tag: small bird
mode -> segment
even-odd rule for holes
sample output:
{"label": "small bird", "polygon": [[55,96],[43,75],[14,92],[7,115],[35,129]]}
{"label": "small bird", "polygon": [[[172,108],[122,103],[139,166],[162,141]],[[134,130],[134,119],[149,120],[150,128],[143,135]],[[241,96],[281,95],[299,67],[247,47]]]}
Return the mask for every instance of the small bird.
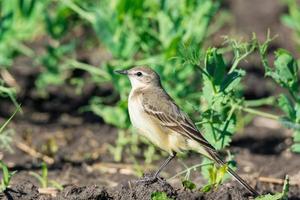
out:
{"label": "small bird", "polygon": [[[202,135],[188,115],[182,111],[164,89],[161,84],[160,77],[155,71],[148,67],[144,66],[140,66],[125,70],[116,70],[117,73],[127,75],[130,80],[132,88],[129,95],[128,104],[129,115],[132,124],[138,131],[155,145],[159,147],[163,150],[169,153],[169,156],[149,181],[153,182],[159,179],[158,175],[176,155],[176,153],[189,150],[195,151],[205,156],[214,161],[219,165],[225,165],[225,163],[218,154],[216,150]],[[258,196],[260,194],[255,190],[230,168],[228,166],[227,171],[244,187],[254,196]]]}

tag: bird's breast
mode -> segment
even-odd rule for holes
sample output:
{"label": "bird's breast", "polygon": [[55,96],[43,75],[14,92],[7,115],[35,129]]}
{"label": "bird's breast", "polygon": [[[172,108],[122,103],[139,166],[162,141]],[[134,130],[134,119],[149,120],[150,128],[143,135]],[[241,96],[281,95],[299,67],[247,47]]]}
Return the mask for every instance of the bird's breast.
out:
{"label": "bird's breast", "polygon": [[180,149],[185,149],[186,144],[185,139],[182,135],[178,134],[171,130],[161,125],[159,122],[144,111],[142,103],[142,96],[136,96],[131,94],[129,97],[128,106],[129,114],[132,125],[137,129],[139,133],[143,135],[153,143],[162,149],[170,153],[175,151],[176,152],[180,151]]}
{"label": "bird's breast", "polygon": [[142,134],[147,136],[156,129],[158,128],[156,126],[155,128],[155,123],[153,123],[153,119],[145,112],[143,108],[141,96],[138,96],[130,95],[128,103],[128,107],[130,119],[133,126],[139,130]]}
{"label": "bird's breast", "polygon": [[142,103],[142,96],[136,96],[131,94],[129,97],[128,106],[129,114],[132,125],[137,129],[138,129],[138,132],[147,138],[153,143],[158,146],[162,148],[166,146],[165,142],[168,141],[168,136],[166,130],[150,116],[144,111]]}

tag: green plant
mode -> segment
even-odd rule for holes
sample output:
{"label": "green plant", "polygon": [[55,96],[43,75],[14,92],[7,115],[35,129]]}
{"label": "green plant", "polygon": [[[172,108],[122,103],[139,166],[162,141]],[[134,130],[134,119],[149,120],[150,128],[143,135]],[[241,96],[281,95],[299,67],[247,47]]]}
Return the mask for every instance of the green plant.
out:
{"label": "green plant", "polygon": [[[153,64],[163,77],[168,77],[169,81],[166,83],[166,87],[171,87],[174,95],[178,100],[187,95],[191,96],[194,101],[197,101],[196,90],[198,85],[193,73],[193,66],[189,65],[182,67],[182,60],[173,58],[177,56],[182,44],[193,44],[199,48],[204,43],[209,25],[219,8],[219,1],[214,2],[209,0],[205,0],[200,2],[194,1],[132,1],[128,0],[124,1],[117,0],[111,1],[101,1],[93,10],[89,7],[66,0],[64,3],[92,24],[97,35],[114,58],[103,66],[114,85],[121,94],[120,100],[116,106],[107,108],[102,113],[98,112],[108,123],[112,123],[122,128],[129,127],[129,123],[128,116],[126,111],[127,97],[129,90],[129,82],[123,78],[114,76],[113,68],[120,66],[126,67],[134,65]],[[120,121],[111,122],[111,115],[115,117],[116,111],[121,116]],[[191,81],[196,84],[187,91],[182,89],[186,86],[191,85]],[[174,88],[174,84],[179,82],[183,82]],[[92,107],[95,102],[91,101]],[[189,110],[193,109],[189,105]],[[107,112],[112,113],[107,116]],[[105,30],[101,27],[107,27]],[[123,115],[127,118],[125,121]]]}
{"label": "green plant", "polygon": [[173,199],[169,198],[165,192],[153,192],[151,195],[151,200],[171,200]]}
{"label": "green plant", "polygon": [[5,86],[5,84],[3,80],[1,78],[0,80],[0,97],[4,98],[8,98],[7,97],[13,102],[16,107],[18,107],[18,104],[16,100],[16,93],[15,88]]}
{"label": "green plant", "polygon": [[293,35],[299,51],[300,49],[300,8],[299,3],[295,0],[282,0],[288,7],[288,14],[284,14],[281,18],[281,20],[283,23],[284,24],[293,30]]}
{"label": "green plant", "polygon": [[182,180],[182,185],[184,188],[189,190],[192,191],[195,189],[196,189],[196,184],[189,180]]}
{"label": "green plant", "polygon": [[[151,64],[162,76],[162,80],[165,80],[164,85],[171,94],[181,105],[185,105],[185,109],[190,113],[199,103],[200,92],[199,90],[201,83],[198,79],[202,75],[195,73],[195,66],[190,64],[183,65],[184,59],[177,58],[183,47],[193,45],[197,50],[201,49],[206,39],[213,29],[210,25],[214,17],[219,10],[220,2],[208,0],[198,1],[165,1],[161,0],[157,1],[138,1],[124,0],[102,1],[92,7],[84,3],[65,0],[64,3],[81,17],[91,23],[98,37],[112,56],[112,59],[102,65],[106,77],[104,81],[110,81],[120,93],[120,99],[115,105],[111,106],[104,105],[107,99],[103,98],[93,98],[90,102],[90,110],[101,116],[107,122],[125,130],[130,126],[129,117],[127,113],[127,98],[130,88],[128,80],[121,77],[115,76],[114,71],[117,67],[128,67],[136,65],[147,65]],[[89,67],[87,71],[93,74]],[[185,98],[190,100],[186,104]],[[152,159],[147,159],[148,163]],[[121,159],[118,156],[114,158]]]}
{"label": "green plant", "polygon": [[11,129],[5,130],[6,127],[12,119],[20,109],[20,106],[18,106],[14,112],[10,117],[10,118],[5,121],[0,127],[0,149],[5,150],[11,151],[12,152],[11,146],[10,145],[12,141],[13,130]]}
{"label": "green plant", "polygon": [[58,46],[47,45],[47,52],[36,59],[37,62],[42,64],[43,66],[43,72],[39,74],[39,75],[35,81],[36,88],[40,96],[46,98],[48,94],[45,88],[50,85],[60,85],[64,84],[66,80],[69,76],[70,72],[69,70],[70,68],[65,65],[64,62],[65,57],[66,57],[73,52],[75,47],[74,43],[70,42],[72,43],[65,44],[61,44]]}
{"label": "green plant", "polygon": [[17,171],[10,172],[7,167],[5,163],[1,160],[0,162],[0,166],[2,169],[2,175],[1,182],[0,191],[3,192],[9,187],[10,183],[10,181],[12,177],[16,172]]}
{"label": "green plant", "polygon": [[[69,29],[77,24],[76,18],[73,17],[74,12],[63,4],[57,1],[52,1],[48,0],[42,1],[30,0],[26,1],[22,0],[14,0],[10,1],[1,1],[0,30],[0,66],[8,69],[13,65],[14,59],[21,55],[24,57],[30,58],[31,64],[36,67],[41,67],[41,71],[37,74],[36,87],[38,94],[43,97],[46,98],[48,94],[45,88],[50,85],[59,85],[64,84],[71,74],[72,70],[64,65],[68,58],[73,56],[76,39],[73,38],[67,41],[63,38]],[[41,54],[39,50],[31,47],[37,40],[37,43],[42,42],[41,38],[48,38],[47,43],[41,48],[44,48],[46,52]]]}
{"label": "green plant", "polygon": [[270,77],[281,87],[285,89],[287,93],[280,94],[276,102],[276,106],[280,108],[283,112],[286,115],[282,117],[276,116],[275,119],[281,122],[285,126],[294,130],[294,134],[293,139],[294,143],[292,147],[292,150],[299,153],[300,151],[300,91],[299,68],[297,61],[289,52],[283,49],[280,49],[275,52],[274,68],[271,68],[267,58],[268,43],[271,41],[267,40],[265,43],[259,44],[259,51],[261,55],[262,61],[265,68],[265,74]]}
{"label": "green plant", "polygon": [[37,173],[33,172],[30,172],[30,176],[31,175],[36,178],[39,182],[42,188],[49,188],[47,187],[51,186],[60,190],[63,190],[63,186],[57,182],[53,180],[49,180],[48,175],[48,169],[47,164],[43,162],[41,166],[41,175]]}
{"label": "green plant", "polygon": [[273,195],[269,194],[263,195],[259,197],[255,198],[255,200],[288,200],[289,184],[289,179],[287,175],[284,182],[283,188],[281,193],[277,193]]}
{"label": "green plant", "polygon": [[[206,52],[204,60],[194,55],[186,55],[186,61],[198,66],[199,72],[202,76],[202,81],[203,83],[201,97],[201,107],[199,109],[201,118],[199,120],[196,124],[202,129],[204,136],[215,148],[219,150],[223,149],[229,145],[233,136],[237,129],[237,114],[246,108],[247,101],[245,101],[242,94],[241,81],[246,74],[246,72],[238,67],[239,63],[255,50],[256,47],[254,42],[255,38],[250,42],[240,42],[226,38],[226,45],[230,48],[233,55],[232,61],[228,64],[223,57],[222,49],[213,48],[209,48]],[[206,165],[211,162],[205,158],[202,162],[202,174],[212,183],[208,185],[217,185],[219,181],[223,179],[223,176],[216,170],[214,165]],[[233,163],[232,156],[230,162]],[[200,61],[203,60],[203,65]],[[217,178],[219,180],[215,182]]]}
{"label": "green plant", "polygon": [[208,184],[205,185],[201,190],[201,191],[206,192],[208,192],[217,187],[221,184],[227,172],[227,165],[224,165],[219,168],[215,167],[211,168],[209,168],[209,179]]}
{"label": "green plant", "polygon": [[[233,134],[237,131],[238,124],[236,116],[242,112],[261,116],[276,120],[287,126],[295,129],[294,144],[291,149],[297,150],[298,144],[298,132],[299,124],[297,116],[299,83],[298,82],[298,67],[296,62],[288,52],[281,50],[276,53],[275,68],[274,72],[269,66],[265,55],[268,45],[272,40],[269,35],[266,43],[260,44],[254,35],[250,42],[242,42],[227,38],[225,44],[227,45],[223,49],[209,48],[206,53],[205,58],[201,59],[201,54],[194,53],[196,50],[189,50],[184,56],[185,63],[196,65],[202,75],[203,87],[201,95],[201,107],[197,109],[201,114],[200,120],[196,123],[203,131],[204,136],[215,148],[219,150],[223,149],[229,145]],[[246,72],[238,67],[241,61],[255,51],[258,51],[266,70],[266,76],[271,76],[275,81],[288,90],[292,99],[288,101],[287,96],[285,102],[280,97],[278,105],[272,96],[272,98],[259,99],[254,101],[248,101],[244,99],[242,91],[241,82],[242,78],[246,76]],[[217,185],[223,180],[225,173],[221,173],[212,165],[205,165],[210,161],[207,159],[203,159],[202,174],[209,180],[209,184],[203,189],[208,190]],[[264,105],[280,106],[288,115],[284,117],[266,112],[261,111],[256,108]],[[223,57],[228,52],[232,52],[233,58],[229,64]],[[229,164],[234,166],[235,162],[229,152]],[[227,48],[227,51],[222,50]],[[200,63],[203,60],[204,64]]]}

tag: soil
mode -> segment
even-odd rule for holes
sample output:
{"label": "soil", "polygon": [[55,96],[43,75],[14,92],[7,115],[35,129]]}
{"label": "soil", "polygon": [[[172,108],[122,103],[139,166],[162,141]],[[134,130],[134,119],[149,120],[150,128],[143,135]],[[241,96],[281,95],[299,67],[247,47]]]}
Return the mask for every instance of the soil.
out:
{"label": "soil", "polygon": [[[199,155],[192,153],[174,160],[161,175],[168,180],[147,185],[139,181],[137,175],[140,170],[146,173],[153,172],[163,161],[165,155],[158,151],[156,153],[162,156],[151,165],[144,163],[142,145],[140,154],[134,161],[124,152],[122,162],[115,162],[109,150],[110,145],[114,145],[117,137],[117,131],[114,127],[104,124],[102,119],[90,113],[79,113],[78,109],[87,104],[91,96],[105,96],[113,94],[113,89],[111,85],[98,86],[87,84],[83,96],[75,96],[72,88],[56,86],[47,88],[50,101],[38,98],[34,92],[33,80],[37,73],[34,68],[29,69],[23,66],[29,61],[19,58],[15,63],[12,74],[16,77],[21,88],[19,99],[22,103],[23,115],[19,115],[8,125],[14,132],[13,146],[14,152],[0,153],[0,157],[8,164],[10,170],[18,172],[12,178],[10,187],[4,193],[0,193],[0,198],[10,200],[60,199],[81,200],[85,199],[96,200],[117,199],[128,200],[150,199],[153,192],[164,191],[170,198],[182,200],[196,199],[201,200],[229,199],[236,200],[248,199],[248,193],[236,182],[231,179],[210,193],[202,193],[197,190],[191,191],[183,189],[181,182],[181,177],[169,178],[186,169],[183,162],[189,167],[200,163],[202,159]],[[281,125],[273,121],[260,118],[256,118],[234,137],[230,151],[235,155],[238,165],[238,173],[261,193],[269,193],[281,192],[282,184],[277,182],[284,179],[285,175],[289,174],[291,185],[288,199],[300,200],[300,155],[291,153],[289,149],[291,142],[291,132],[281,127]],[[287,42],[285,36],[291,36],[291,32],[279,23],[279,16],[286,11],[285,7],[276,1],[272,0],[251,0],[227,0],[223,6],[231,10],[236,20],[233,25],[236,29],[234,34],[245,35],[255,31],[260,39],[264,38],[267,28],[271,28],[273,33],[278,33],[279,37],[272,48],[283,47],[288,49],[297,54],[292,41]],[[243,63],[250,77],[246,82],[246,98],[251,99],[265,97],[277,91],[269,87],[259,63],[254,60],[250,59],[248,63]],[[54,192],[40,187],[39,183],[29,172],[39,173],[41,166],[41,157],[37,152],[47,156],[49,179],[55,181],[64,187],[63,191]],[[0,115],[2,119],[7,118],[14,108],[7,102],[1,100],[0,109]],[[190,178],[199,188],[206,183],[198,169],[191,172]],[[83,55],[92,65],[99,65],[100,60]],[[219,39],[222,34],[229,34],[224,29],[215,37]]]}
{"label": "soil", "polygon": [[37,187],[30,182],[23,182],[14,186],[6,191],[3,195],[3,199],[7,200],[12,199],[33,199],[31,200],[40,199],[47,199],[60,200],[64,199],[69,200],[86,200],[84,199],[106,200],[119,199],[117,200],[140,199],[150,199],[152,193],[157,192],[165,192],[169,198],[178,199],[188,199],[209,200],[218,199],[223,200],[232,199],[247,200],[247,194],[241,189],[233,184],[227,184],[223,185],[216,190],[212,192],[205,194],[197,192],[193,192],[185,190],[181,188],[175,188],[171,186],[168,182],[163,181],[161,182],[157,182],[150,185],[133,183],[124,185],[120,185],[114,188],[108,189],[94,185],[90,186],[79,186],[71,185],[66,187],[62,192],[58,193],[56,197],[52,197],[44,195],[39,194]]}
{"label": "soil", "polygon": [[[56,138],[58,150],[54,158],[54,164],[49,164],[49,180],[54,180],[64,186],[64,190],[57,193],[56,197],[39,193],[39,184],[36,179],[31,176],[28,172],[40,172],[40,160],[21,151],[18,146],[14,146],[15,152],[11,154],[6,153],[3,160],[9,165],[11,170],[19,171],[12,179],[12,185],[2,196],[6,199],[130,199],[149,199],[152,193],[156,191],[164,191],[170,197],[176,199],[247,199],[247,192],[234,181],[229,181],[211,193],[206,194],[196,191],[191,192],[182,188],[180,181],[182,177],[167,180],[167,182],[146,185],[137,181],[135,167],[126,156],[122,163],[115,163],[107,148],[107,143],[113,144],[117,134],[116,129],[105,124],[97,123],[81,122],[82,118],[71,116],[60,118],[58,122],[45,125],[28,123],[24,118],[19,116],[16,121],[12,122],[11,126],[16,132],[14,140],[29,144],[32,149],[43,149],[42,146],[48,143],[49,139]],[[299,184],[300,155],[291,153],[288,149],[291,142],[290,132],[282,128],[276,123],[260,118],[255,118],[251,124],[246,127],[242,134],[237,134],[232,143],[231,150],[236,156],[240,175],[242,176],[261,193],[277,192],[281,190],[283,184],[265,183],[259,181],[259,177],[268,177],[282,179],[288,173],[292,184]],[[182,159],[188,167],[200,163],[201,159],[199,155],[191,153],[185,158],[178,158],[162,173],[163,177],[169,178],[185,169],[181,163]],[[205,183],[199,171],[195,171],[189,176],[200,188]],[[139,158],[140,165],[144,166],[145,172],[153,171],[163,161],[163,157],[151,166],[145,164]],[[290,186],[290,199],[300,199],[300,186]],[[31,140],[27,138],[35,138]]]}

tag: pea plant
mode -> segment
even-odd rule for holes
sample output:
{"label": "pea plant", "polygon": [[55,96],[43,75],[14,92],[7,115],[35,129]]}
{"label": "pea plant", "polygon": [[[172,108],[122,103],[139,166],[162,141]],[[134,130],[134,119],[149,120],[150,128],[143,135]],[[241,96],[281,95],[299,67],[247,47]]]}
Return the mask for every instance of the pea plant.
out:
{"label": "pea plant", "polygon": [[300,7],[296,0],[285,0],[281,1],[288,7],[288,13],[283,15],[281,18],[281,20],[285,25],[293,30],[293,34],[298,50],[300,50],[300,20]]}
{"label": "pea plant", "polygon": [[[64,4],[57,1],[51,1],[47,0],[43,1],[29,0],[30,1],[20,0],[13,0],[11,1],[5,1],[1,2],[0,15],[0,60],[1,70],[9,70],[14,63],[16,58],[21,55],[31,60],[31,62],[27,67],[41,67],[40,71],[37,75],[35,82],[37,93],[40,97],[47,98],[47,92],[45,88],[50,85],[60,85],[65,84],[66,80],[71,79],[70,76],[72,70],[64,65],[68,60],[70,58],[74,57],[75,48],[77,44],[75,39],[66,39],[67,30],[79,24],[73,16],[75,13]],[[34,47],[31,47],[34,41],[40,41],[42,37],[46,40],[45,45],[41,47],[45,50],[43,51],[38,50]],[[50,7],[53,9],[48,9]]]}
{"label": "pea plant", "polygon": [[[199,70],[199,73],[202,74],[202,86],[200,110],[200,117],[199,122],[196,123],[206,138],[216,149],[221,150],[230,145],[232,136],[236,133],[237,127],[237,114],[243,110],[252,110],[252,108],[247,108],[247,102],[242,95],[241,80],[246,74],[245,70],[238,68],[239,63],[249,55],[256,49],[255,41],[255,37],[253,37],[252,41],[243,43],[235,40],[229,39],[226,40],[226,44],[231,50],[233,57],[232,61],[228,64],[223,57],[222,49],[210,48],[206,51],[205,57],[202,63],[198,61],[202,60],[198,57],[187,56],[187,60],[197,65]],[[202,162],[202,174],[211,182],[205,187],[204,191],[207,191],[218,185],[223,178],[225,174],[219,172],[225,170],[217,170],[213,164],[208,165],[206,164],[212,162],[205,158]],[[233,156],[229,155],[229,164],[234,166]]]}
{"label": "pea plant", "polygon": [[[293,137],[294,143],[291,148],[292,151],[299,152],[299,73],[299,68],[296,60],[288,51],[281,49],[275,50],[275,60],[272,68],[267,57],[268,47],[272,39],[268,33],[266,42],[260,43],[254,35],[251,41],[247,42],[241,42],[231,39],[226,39],[224,48],[209,48],[206,53],[203,59],[194,55],[198,54],[188,54],[183,58],[190,63],[195,64],[202,75],[202,86],[200,110],[200,120],[196,123],[206,138],[216,149],[221,150],[229,146],[233,135],[237,132],[238,124],[238,120],[237,116],[246,113],[276,120],[284,126],[293,130],[295,135]],[[260,99],[254,101],[245,100],[243,93],[241,80],[247,75],[245,70],[240,67],[241,61],[254,52],[258,52],[265,70],[265,76],[273,79],[275,83],[286,90],[286,93],[280,94],[270,101],[270,98]],[[201,167],[202,174],[209,180],[209,184],[204,187],[203,191],[208,191],[218,184],[215,180],[221,180],[228,177],[223,173],[218,170],[214,170],[214,164],[207,165],[210,161],[207,159],[203,159]],[[283,114],[277,114],[260,111],[259,106],[267,105],[280,108]],[[228,163],[231,167],[235,167],[234,157],[228,152]],[[224,59],[225,54],[229,52],[222,49],[231,49],[232,60],[227,61]]]}
{"label": "pea plant", "polygon": [[[102,1],[92,7],[87,3],[81,3],[67,0],[63,2],[81,17],[89,22],[92,26],[97,36],[112,56],[112,60],[105,62],[102,66],[104,76],[102,82],[108,81],[113,83],[114,86],[120,94],[119,100],[112,106],[105,105],[107,99],[96,97],[91,99],[89,109],[102,117],[106,122],[114,125],[122,129],[127,129],[130,125],[129,118],[127,112],[127,99],[130,88],[128,80],[123,77],[118,77],[113,73],[116,68],[124,68],[138,65],[151,64],[161,75],[166,89],[171,92],[173,97],[190,112],[199,104],[199,90],[201,83],[198,79],[202,76],[194,72],[196,66],[189,64],[183,66],[183,60],[177,58],[184,46],[193,45],[199,49],[204,45],[206,38],[216,30],[216,27],[222,26],[222,22],[215,25],[213,30],[211,24],[215,15],[219,13],[220,1],[213,1],[207,0],[201,1],[147,1],[136,1],[124,0]],[[119,146],[115,149],[111,148],[115,158],[121,159],[120,153],[127,144],[136,144],[135,139],[130,135],[120,131],[118,142]],[[146,160],[151,161],[151,157],[154,157],[154,151],[152,146],[145,152]],[[90,67],[84,66],[85,69],[91,72]],[[185,98],[189,99],[190,103],[185,103]]]}
{"label": "pea plant", "polygon": [[[260,44],[254,35],[250,42],[243,42],[226,38],[225,48],[210,48],[203,52],[204,39],[209,35],[210,25],[214,14],[218,13],[219,2],[204,1],[200,4],[194,2],[193,6],[185,1],[175,2],[163,1],[159,2],[135,1],[116,1],[104,2],[95,5],[97,9],[91,9],[88,3],[82,3],[70,1],[64,1],[65,5],[71,9],[84,19],[91,23],[95,33],[112,55],[112,59],[102,65],[102,70],[94,70],[89,66],[74,63],[73,67],[80,67],[91,73],[91,75],[101,74],[100,82],[112,82],[120,95],[119,100],[112,106],[105,105],[107,99],[96,97],[91,100],[88,109],[103,117],[105,121],[122,129],[127,129],[130,125],[127,110],[127,98],[129,91],[129,82],[125,78],[114,75],[113,71],[118,66],[127,67],[146,64],[152,66],[162,77],[163,85],[180,106],[192,116],[208,141],[217,149],[221,150],[229,146],[232,136],[236,133],[238,124],[238,117],[244,113],[258,115],[276,120],[287,126],[294,128],[296,132],[294,137],[295,145],[291,148],[297,151],[297,114],[297,98],[292,97],[291,107],[287,109],[280,105],[285,105],[282,99],[280,104],[273,97],[252,101],[244,100],[241,80],[248,74],[241,67],[241,62],[254,52],[258,52],[266,71],[266,76],[274,78],[275,74],[282,78],[281,70],[272,71],[266,61],[267,46],[271,40],[269,37],[266,43]],[[117,160],[121,160],[121,154],[128,143],[134,144],[136,149],[137,140],[123,131],[118,141],[118,147],[110,149]],[[284,111],[294,109],[286,117],[261,111],[258,107],[266,104],[281,107]],[[282,61],[288,53],[279,50],[276,54],[275,68],[286,68],[288,64]],[[293,86],[284,84],[291,96],[298,96],[296,87],[298,82],[294,81]],[[212,166],[203,165],[202,171],[209,180],[209,170]],[[228,152],[229,164],[234,167],[235,163],[232,155]],[[230,48],[231,61],[223,59]],[[294,64],[293,78],[297,80],[295,71],[298,66]],[[193,18],[193,26],[185,20]],[[185,15],[177,15],[177,13],[185,13]],[[204,159],[204,163],[210,162]]]}
{"label": "pea plant", "polygon": [[275,57],[274,66],[272,69],[267,59],[267,55],[266,54],[269,40],[263,44],[259,44],[259,50],[262,58],[262,62],[264,66],[265,70],[265,75],[272,78],[276,84],[286,90],[286,93],[280,94],[277,99],[275,106],[279,108],[284,112],[284,116],[276,117],[277,120],[281,122],[285,126],[293,130],[294,132],[293,139],[294,143],[292,147],[292,151],[300,153],[300,88],[299,71],[299,67],[296,59],[292,55],[291,53],[284,49],[280,49],[275,52]]}
{"label": "pea plant", "polygon": [[283,187],[281,192],[273,194],[274,195],[270,194],[262,195],[254,199],[257,200],[288,200],[289,184],[289,178],[290,177],[286,176]]}

